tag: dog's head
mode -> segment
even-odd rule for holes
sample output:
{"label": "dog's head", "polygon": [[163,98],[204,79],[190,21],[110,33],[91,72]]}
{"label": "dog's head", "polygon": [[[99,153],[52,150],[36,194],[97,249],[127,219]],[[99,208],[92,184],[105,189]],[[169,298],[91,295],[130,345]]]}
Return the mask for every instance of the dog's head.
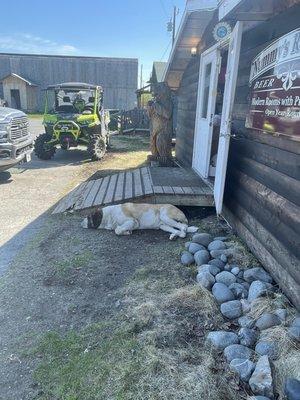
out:
{"label": "dog's head", "polygon": [[85,218],[84,219],[81,224],[83,228],[90,229],[98,229],[102,221],[103,215],[103,214],[102,210],[99,209],[92,214]]}

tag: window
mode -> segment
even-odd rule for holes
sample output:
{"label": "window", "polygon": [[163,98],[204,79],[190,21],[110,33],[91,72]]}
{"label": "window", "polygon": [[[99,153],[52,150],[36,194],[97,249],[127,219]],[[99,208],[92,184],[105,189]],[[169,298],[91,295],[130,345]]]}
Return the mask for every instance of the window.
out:
{"label": "window", "polygon": [[205,65],[204,77],[203,88],[202,108],[201,113],[201,117],[203,118],[207,118],[208,105],[210,88],[211,75],[212,65],[211,63]]}

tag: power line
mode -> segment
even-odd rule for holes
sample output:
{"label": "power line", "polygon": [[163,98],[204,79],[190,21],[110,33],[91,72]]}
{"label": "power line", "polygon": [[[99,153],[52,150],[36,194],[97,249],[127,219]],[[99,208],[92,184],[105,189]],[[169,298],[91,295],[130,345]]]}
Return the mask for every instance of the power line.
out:
{"label": "power line", "polygon": [[161,58],[160,59],[161,62],[162,60],[166,54],[172,42],[172,41],[171,39],[167,46]]}

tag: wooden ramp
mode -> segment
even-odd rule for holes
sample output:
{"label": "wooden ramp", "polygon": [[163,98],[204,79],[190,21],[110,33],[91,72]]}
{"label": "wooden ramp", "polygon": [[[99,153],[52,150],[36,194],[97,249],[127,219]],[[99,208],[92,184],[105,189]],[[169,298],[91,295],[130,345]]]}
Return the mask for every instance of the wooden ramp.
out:
{"label": "wooden ramp", "polygon": [[101,207],[113,204],[128,202],[167,203],[177,205],[202,206],[213,206],[213,196],[212,189],[199,177],[190,169],[177,168],[151,167],[143,167],[136,169],[122,172],[99,179],[87,181],[79,185],[59,202],[55,208],[53,214],[69,211],[84,210],[96,207]]}

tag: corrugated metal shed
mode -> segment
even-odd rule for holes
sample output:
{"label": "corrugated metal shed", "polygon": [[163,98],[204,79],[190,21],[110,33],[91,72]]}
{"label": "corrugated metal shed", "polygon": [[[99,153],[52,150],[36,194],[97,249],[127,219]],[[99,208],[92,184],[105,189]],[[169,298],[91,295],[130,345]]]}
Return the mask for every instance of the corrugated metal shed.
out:
{"label": "corrugated metal shed", "polygon": [[[38,109],[42,111],[43,105],[43,93],[40,91],[50,84],[61,82],[77,81],[100,85],[104,88],[104,99],[106,108],[121,109],[132,109],[136,104],[136,95],[138,76],[138,60],[131,58],[80,57],[76,56],[39,55],[29,54],[18,54],[0,53],[0,79],[1,79],[13,73],[25,77],[31,81],[36,83],[38,87],[37,94],[37,101]],[[2,85],[0,85],[0,97],[3,97]]]}

